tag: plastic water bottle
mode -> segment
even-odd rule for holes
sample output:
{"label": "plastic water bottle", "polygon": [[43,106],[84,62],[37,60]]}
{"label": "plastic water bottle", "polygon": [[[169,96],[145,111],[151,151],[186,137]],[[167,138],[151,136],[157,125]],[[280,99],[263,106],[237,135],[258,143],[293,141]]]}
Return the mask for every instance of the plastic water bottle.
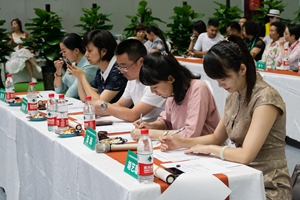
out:
{"label": "plastic water bottle", "polygon": [[34,86],[34,82],[30,82],[29,85],[28,92],[27,92],[28,108],[28,114],[31,116],[36,116],[38,113],[38,107],[37,94],[36,90]]}
{"label": "plastic water bottle", "polygon": [[55,132],[57,128],[57,103],[55,98],[53,97],[55,96],[54,93],[48,94],[49,98],[47,102],[47,121],[48,131],[53,132]]}
{"label": "plastic water bottle", "polygon": [[137,151],[138,159],[138,181],[141,183],[151,183],[154,181],[153,168],[153,149],[151,140],[148,134],[148,129],[142,129],[141,132],[141,136],[138,141]]}
{"label": "plastic water bottle", "polygon": [[13,81],[12,76],[11,74],[7,74],[7,78],[5,84],[6,98],[6,102],[9,103],[14,102],[15,98],[14,85]]}
{"label": "plastic water bottle", "polygon": [[298,74],[300,74],[300,57],[298,60]]}
{"label": "plastic water bottle", "polygon": [[59,97],[59,99],[57,103],[57,130],[59,133],[69,128],[68,119],[68,105],[65,99],[64,98],[64,94],[60,94]]}
{"label": "plastic water bottle", "polygon": [[96,126],[95,111],[94,105],[92,105],[90,101],[91,101],[91,96],[86,96],[85,103],[83,110],[84,116],[84,121],[85,131],[89,125],[90,129],[96,130]]}
{"label": "plastic water bottle", "polygon": [[282,63],[284,70],[290,70],[290,62],[288,54],[288,50],[289,49],[285,48],[285,54],[288,56],[283,57],[283,65]]}

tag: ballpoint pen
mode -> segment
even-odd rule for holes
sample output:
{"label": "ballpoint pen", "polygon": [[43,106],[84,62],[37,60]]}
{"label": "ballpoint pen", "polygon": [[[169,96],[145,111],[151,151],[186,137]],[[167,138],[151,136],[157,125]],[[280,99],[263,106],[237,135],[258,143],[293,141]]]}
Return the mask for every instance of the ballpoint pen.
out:
{"label": "ballpoint pen", "polygon": [[174,135],[179,133],[183,131],[185,129],[184,125],[183,127],[172,133],[170,136],[174,136]]}

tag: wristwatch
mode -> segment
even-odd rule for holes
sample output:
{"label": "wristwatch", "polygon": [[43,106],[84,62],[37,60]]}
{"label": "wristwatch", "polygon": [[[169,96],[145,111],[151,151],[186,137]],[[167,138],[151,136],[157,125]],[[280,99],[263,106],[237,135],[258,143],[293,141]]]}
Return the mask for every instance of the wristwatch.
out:
{"label": "wristwatch", "polygon": [[107,109],[107,102],[104,102],[100,104],[101,110],[104,111]]}

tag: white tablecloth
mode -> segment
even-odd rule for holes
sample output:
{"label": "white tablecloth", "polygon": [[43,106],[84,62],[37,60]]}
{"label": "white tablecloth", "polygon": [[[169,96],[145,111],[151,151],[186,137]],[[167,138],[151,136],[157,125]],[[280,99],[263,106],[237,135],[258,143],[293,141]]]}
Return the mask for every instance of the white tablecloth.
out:
{"label": "white tablecloth", "polygon": [[[300,141],[300,77],[296,76],[270,73],[266,72],[260,72],[264,80],[272,86],[279,92],[286,104],[287,119],[286,122],[286,132],[289,137],[298,141]],[[219,87],[217,81],[211,79],[205,74],[204,69],[202,64],[187,62],[180,61],[181,64],[185,66],[193,72],[197,74],[201,74],[201,79],[208,80],[211,84],[214,92],[214,96],[220,115],[223,113],[225,101],[228,92],[222,88]]]}
{"label": "white tablecloth", "polygon": [[[83,137],[64,138],[60,138],[55,134],[47,131],[46,121],[40,122],[36,122],[28,121],[25,114],[21,113],[18,107],[9,107],[5,102],[0,102],[0,186],[6,190],[7,198],[9,200],[23,199],[28,200],[32,199],[63,200],[67,199],[71,200],[78,199],[89,200],[87,199],[123,200],[153,200],[160,196],[160,187],[157,183],[147,185],[141,184],[135,179],[123,172],[124,166],[105,154],[98,154],[83,145]],[[238,166],[231,172],[226,174],[229,180],[229,187],[232,191],[229,199],[264,199],[264,193],[262,173],[246,166]],[[207,186],[208,190],[213,190],[213,186]]]}

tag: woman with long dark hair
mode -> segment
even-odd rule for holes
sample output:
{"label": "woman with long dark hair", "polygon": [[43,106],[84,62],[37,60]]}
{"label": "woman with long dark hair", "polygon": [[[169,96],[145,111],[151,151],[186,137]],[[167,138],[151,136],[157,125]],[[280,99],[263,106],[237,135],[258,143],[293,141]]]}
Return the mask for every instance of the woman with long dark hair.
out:
{"label": "woman with long dark hair", "polygon": [[142,84],[150,86],[151,91],[157,95],[167,98],[165,109],[160,115],[156,121],[152,122],[141,122],[138,120],[134,122],[136,129],[132,131],[132,137],[138,139],[140,135],[140,128],[149,128],[149,136],[153,138],[157,138],[163,135],[171,134],[180,128],[184,127],[183,131],[178,134],[182,137],[194,137],[208,134],[213,132],[219,120],[219,114],[212,94],[206,83],[191,73],[187,68],[183,66],[170,54],[156,52],[148,54],[144,59],[143,66],[140,71],[140,80]]}
{"label": "woman with long dark hair", "polygon": [[[265,192],[267,199],[291,199],[291,181],[288,171],[285,153],[286,119],[286,113],[285,104],[280,95],[276,90],[263,80],[260,74],[256,73],[254,61],[247,48],[243,40],[239,37],[230,36],[228,39],[218,43],[211,48],[205,56],[204,61],[204,68],[207,75],[218,82],[219,86],[230,92],[227,97],[223,115],[217,127],[213,133],[205,136],[195,138],[183,139],[177,136],[171,137],[170,136],[161,138],[162,145],[161,148],[164,152],[169,149],[184,148],[190,148],[184,153],[192,153],[213,154],[219,156],[221,159],[245,164],[263,172],[264,178]],[[232,148],[223,145],[228,138],[234,143],[236,148]]]}
{"label": "woman with long dark hair", "polygon": [[146,35],[149,41],[150,40],[152,42],[151,49],[150,53],[151,52],[157,52],[157,51],[161,52],[166,51],[164,52],[170,53],[169,48],[169,47],[164,36],[162,32],[158,27],[151,25],[150,25],[146,27]]}

